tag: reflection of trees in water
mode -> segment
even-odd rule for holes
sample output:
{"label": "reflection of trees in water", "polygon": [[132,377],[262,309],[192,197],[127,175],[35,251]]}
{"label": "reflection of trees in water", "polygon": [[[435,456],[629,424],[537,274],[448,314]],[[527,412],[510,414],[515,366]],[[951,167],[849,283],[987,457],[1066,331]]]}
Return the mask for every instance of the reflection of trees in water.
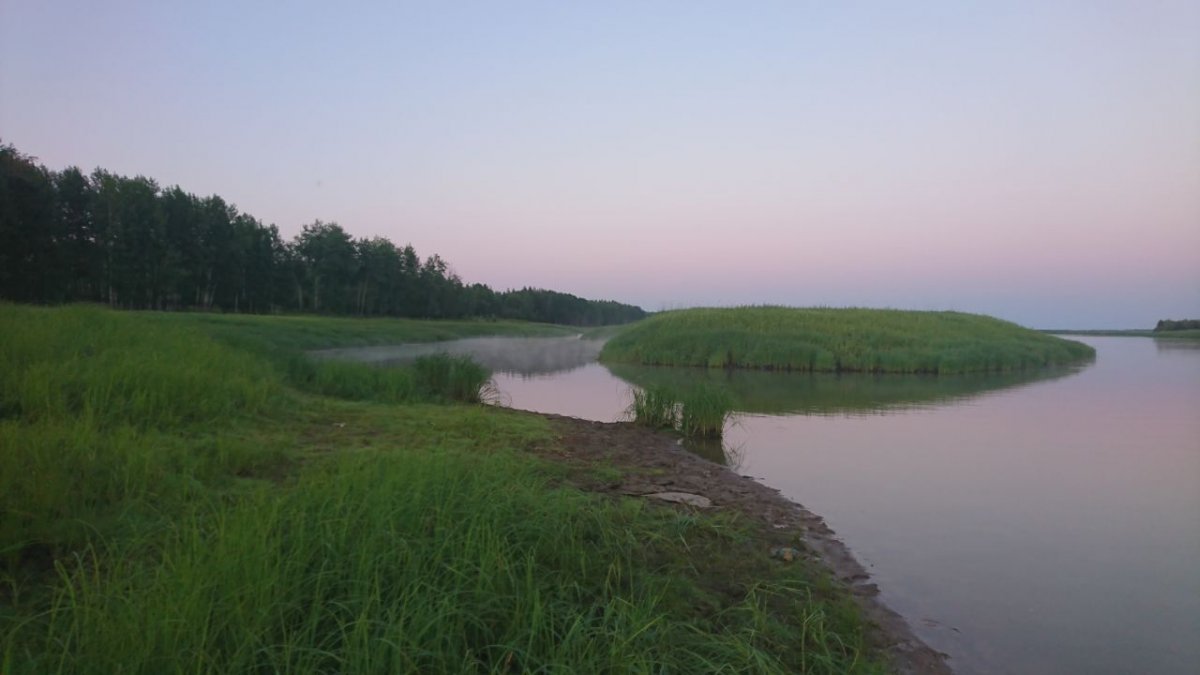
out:
{"label": "reflection of trees in water", "polygon": [[795,373],[728,369],[654,367],[605,364],[613,374],[638,387],[664,387],[670,390],[681,391],[700,386],[717,386],[729,393],[735,411],[765,414],[869,414],[898,409],[921,407],[974,397],[990,392],[1058,378],[1080,371],[1080,366],[1004,374],[928,375]]}
{"label": "reflection of trees in water", "polygon": [[604,341],[579,338],[530,338],[494,337],[490,338],[471,338],[435,343],[323,350],[311,353],[318,358],[339,358],[384,365],[401,364],[422,356],[439,353],[470,356],[475,361],[495,372],[511,373],[528,376],[540,376],[573,370],[595,361]]}
{"label": "reflection of trees in water", "polygon": [[1178,352],[1195,351],[1200,350],[1200,339],[1193,337],[1155,337],[1154,342],[1158,351],[1173,351]]}

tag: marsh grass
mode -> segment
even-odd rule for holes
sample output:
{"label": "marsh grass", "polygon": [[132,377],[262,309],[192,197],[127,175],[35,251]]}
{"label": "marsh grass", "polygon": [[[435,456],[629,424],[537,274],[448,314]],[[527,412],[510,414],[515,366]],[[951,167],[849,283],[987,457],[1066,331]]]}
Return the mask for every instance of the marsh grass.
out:
{"label": "marsh grass", "polygon": [[679,405],[677,399],[669,390],[659,387],[650,387],[632,390],[632,401],[627,413],[636,423],[646,427],[673,429],[677,427],[679,418]]}
{"label": "marsh grass", "polygon": [[491,372],[468,357],[443,354],[419,357],[410,366],[413,376],[415,393],[424,400],[475,403],[482,403],[487,386],[491,379]]}
{"label": "marsh grass", "polygon": [[718,387],[708,386],[699,386],[685,389],[680,397],[679,431],[688,437],[717,439],[722,436],[725,425],[732,413],[732,399],[726,391]]}
{"label": "marsh grass", "polygon": [[0,449],[0,561],[7,573],[86,543],[98,529],[147,518],[238,477],[258,474],[287,455],[286,445],[228,432],[237,421],[285,418],[299,403],[296,390],[352,400],[398,403],[435,402],[479,402],[488,390],[489,372],[465,358],[437,355],[423,358],[408,368],[377,369],[361,364],[313,361],[297,352],[272,347],[252,336],[216,339],[190,328],[187,322],[164,322],[159,315],[123,314],[94,307],[34,308],[2,304],[0,316]]}
{"label": "marsh grass", "polygon": [[736,521],[708,521],[635,501],[613,502],[551,487],[507,452],[487,455],[400,453],[389,456],[355,456],[321,466],[288,491],[261,490],[233,505],[198,515],[202,526],[178,529],[157,544],[162,550],[158,562],[127,561],[114,550],[83,555],[63,565],[63,584],[39,630],[66,650],[16,653],[14,672],[159,672],[177,668],[183,655],[203,673],[266,672],[788,672],[811,663],[810,672],[846,672],[862,642],[852,615],[821,590],[821,580],[755,562],[735,564],[760,576],[752,583],[723,581],[728,597],[694,576],[714,558],[730,563],[728,550],[744,545],[746,532]]}
{"label": "marsh grass", "polygon": [[732,401],[727,392],[718,387],[703,384],[682,389],[654,386],[632,390],[632,402],[626,413],[635,423],[653,428],[673,429],[690,438],[703,438],[718,439],[722,436],[725,425],[732,413]]}
{"label": "marsh grass", "polygon": [[[0,552],[0,673],[152,673],[661,672],[883,672],[865,653],[864,625],[849,599],[823,574],[803,565],[780,566],[768,559],[748,522],[655,507],[639,500],[611,500],[556,486],[556,472],[520,449],[557,442],[545,419],[481,406],[377,403],[405,399],[404,386],[354,370],[311,370],[289,350],[263,350],[261,336],[211,336],[183,325],[91,308],[39,309],[0,305],[0,402]],[[436,391],[472,391],[481,374],[462,363],[437,359],[406,376]],[[336,398],[316,394],[322,386],[338,393]]]}
{"label": "marsh grass", "polygon": [[265,343],[276,349],[294,352],[318,349],[440,341],[460,338],[501,335],[529,337],[548,336],[566,336],[579,333],[579,329],[549,324],[496,320],[428,320],[385,318],[352,318],[304,315],[261,315],[178,312],[145,312],[138,315],[146,322],[178,326],[218,338]]}
{"label": "marsh grass", "polygon": [[386,403],[445,402],[478,403],[486,399],[491,389],[491,373],[485,368],[466,357],[443,354],[435,354],[418,358],[408,365],[384,367],[356,362],[332,360],[313,361],[306,359],[302,362],[291,364],[287,370],[289,384],[308,392],[350,400],[371,401]]}
{"label": "marsh grass", "polygon": [[808,372],[841,372],[953,374],[969,372],[1010,372],[1085,361],[1095,357],[1092,347],[1037,332],[991,317],[953,312],[925,312],[897,310],[763,307],[742,307],[725,309],[693,309],[664,312],[624,328],[605,344],[600,360],[616,363],[717,368],[748,368]]}

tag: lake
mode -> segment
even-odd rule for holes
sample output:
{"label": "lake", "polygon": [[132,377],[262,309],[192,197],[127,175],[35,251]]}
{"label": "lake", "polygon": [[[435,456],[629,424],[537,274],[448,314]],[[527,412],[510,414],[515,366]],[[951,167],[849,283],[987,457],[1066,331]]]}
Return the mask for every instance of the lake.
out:
{"label": "lake", "polygon": [[1084,367],[1026,375],[944,377],[786,374],[604,366],[594,361],[601,343],[574,338],[483,338],[431,345],[342,350],[336,356],[387,363],[442,349],[475,355],[494,370],[502,405],[610,422],[622,418],[633,386],[683,386],[700,381],[727,389],[739,412],[726,429],[723,461],[773,487],[823,517],[869,569],[888,604],[906,617],[923,640],[951,655],[951,666],[962,673],[1192,673],[1200,671],[1200,342],[1143,338],[1076,338],[1097,348],[1097,361]]}

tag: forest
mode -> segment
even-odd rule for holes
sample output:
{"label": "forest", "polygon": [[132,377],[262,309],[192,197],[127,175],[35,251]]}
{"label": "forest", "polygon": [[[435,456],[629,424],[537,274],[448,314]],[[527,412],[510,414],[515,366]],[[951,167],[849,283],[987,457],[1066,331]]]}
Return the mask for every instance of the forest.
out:
{"label": "forest", "polygon": [[465,284],[436,253],[422,259],[411,245],[399,246],[383,237],[356,238],[336,223],[316,220],[287,242],[274,224],[267,225],[217,196],[200,197],[177,186],[162,188],[151,178],[121,176],[99,168],[87,175],[75,166],[54,172],[10,145],[0,143],[0,298],[19,302],[48,304],[91,302],[127,309],[186,310],[256,313],[289,313],[426,318],[502,318],[575,325],[623,324],[646,316],[642,308],[612,301],[587,300],[567,293],[531,288],[497,291],[481,283]]}
{"label": "forest", "polygon": [[1168,320],[1164,319],[1158,321],[1154,330],[1156,332],[1163,332],[1189,330],[1195,330],[1200,329],[1200,320]]}

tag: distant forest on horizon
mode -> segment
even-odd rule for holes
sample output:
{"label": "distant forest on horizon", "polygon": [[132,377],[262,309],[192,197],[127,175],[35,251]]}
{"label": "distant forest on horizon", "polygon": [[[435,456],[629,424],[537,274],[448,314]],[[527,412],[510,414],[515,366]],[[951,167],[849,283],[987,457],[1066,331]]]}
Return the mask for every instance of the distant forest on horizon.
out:
{"label": "distant forest on horizon", "polygon": [[558,291],[528,288],[498,292],[481,283],[465,284],[436,253],[422,260],[411,245],[397,246],[384,237],[354,238],[336,223],[315,221],[289,242],[282,239],[275,224],[266,225],[215,195],[201,198],[176,186],[161,188],[152,178],[120,176],[99,168],[87,175],[75,166],[54,172],[0,141],[0,299],[43,304],[95,302],[126,309],[187,310],[258,313],[306,312],[319,314],[424,318],[499,318],[577,325],[603,325],[629,322],[647,315],[640,307],[606,300],[589,300]]}

